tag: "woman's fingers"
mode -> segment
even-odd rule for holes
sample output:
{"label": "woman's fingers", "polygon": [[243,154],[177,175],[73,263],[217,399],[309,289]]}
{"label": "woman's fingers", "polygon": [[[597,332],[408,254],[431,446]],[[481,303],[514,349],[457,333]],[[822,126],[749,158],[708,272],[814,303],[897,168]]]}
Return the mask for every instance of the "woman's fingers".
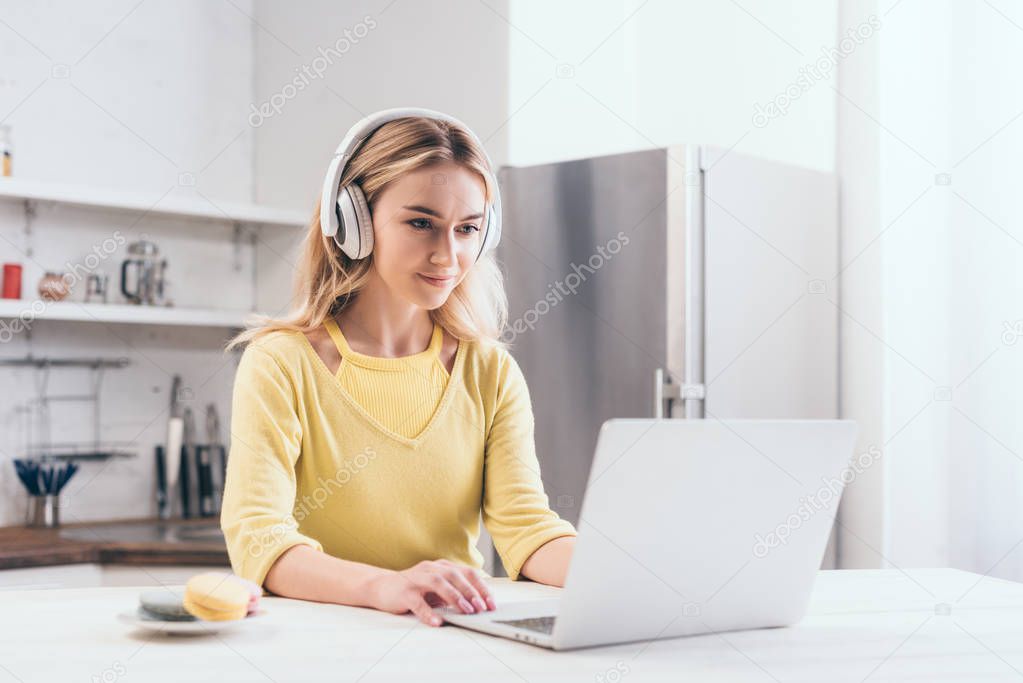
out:
{"label": "woman's fingers", "polygon": [[446,576],[473,604],[477,612],[489,609],[496,609],[496,603],[489,588],[483,578],[483,573],[474,568],[454,563],[447,560],[440,560],[436,562],[447,570]]}
{"label": "woman's fingers", "polygon": [[464,573],[468,580],[476,589],[490,610],[496,609],[496,603],[490,590],[483,578],[482,574],[478,571],[472,568],[465,568]]}
{"label": "woman's fingers", "polygon": [[[456,564],[446,560],[422,562],[412,569],[401,573],[417,592],[417,597],[422,600],[426,609],[444,604],[465,613],[476,613],[496,609],[496,603],[480,572],[472,568]],[[431,610],[431,615],[436,616]]]}
{"label": "woman's fingers", "polygon": [[409,609],[418,617],[422,623],[432,626],[440,626],[443,620],[434,612],[421,594],[415,593],[413,598],[413,602]]}
{"label": "woman's fingers", "polygon": [[480,592],[480,588],[469,577],[471,569],[466,568],[452,567],[447,578],[454,586],[459,589],[468,601],[472,603],[475,612],[479,612],[486,611],[487,606],[484,600],[484,594]]}
{"label": "woman's fingers", "polygon": [[475,609],[459,590],[443,575],[436,573],[432,573],[426,581],[426,587],[435,593],[453,608],[461,610],[462,612],[469,613],[475,612]]}

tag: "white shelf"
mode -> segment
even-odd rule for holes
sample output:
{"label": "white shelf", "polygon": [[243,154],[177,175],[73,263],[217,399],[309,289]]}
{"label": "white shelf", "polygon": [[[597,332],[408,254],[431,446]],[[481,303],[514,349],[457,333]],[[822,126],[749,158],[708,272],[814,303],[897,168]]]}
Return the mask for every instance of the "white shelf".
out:
{"label": "white shelf", "polygon": [[20,318],[29,324],[33,321],[44,320],[181,326],[202,327],[244,327],[244,318],[251,313],[246,311],[110,304],[0,299],[0,319]]}
{"label": "white shelf", "polygon": [[302,212],[250,204],[207,199],[197,192],[191,197],[158,193],[129,192],[112,189],[73,185],[0,177],[0,199],[17,201],[30,200],[116,211],[144,213],[217,221],[228,223],[237,222],[291,228],[303,228],[310,218]]}

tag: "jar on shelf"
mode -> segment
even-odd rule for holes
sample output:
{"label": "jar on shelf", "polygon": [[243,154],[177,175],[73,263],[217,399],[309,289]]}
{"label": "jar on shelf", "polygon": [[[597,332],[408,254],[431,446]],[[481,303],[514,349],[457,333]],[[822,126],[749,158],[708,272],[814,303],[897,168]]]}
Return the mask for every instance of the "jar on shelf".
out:
{"label": "jar on shelf", "polygon": [[48,271],[40,281],[38,287],[38,293],[43,299],[56,302],[64,300],[70,294],[70,288],[62,273]]}

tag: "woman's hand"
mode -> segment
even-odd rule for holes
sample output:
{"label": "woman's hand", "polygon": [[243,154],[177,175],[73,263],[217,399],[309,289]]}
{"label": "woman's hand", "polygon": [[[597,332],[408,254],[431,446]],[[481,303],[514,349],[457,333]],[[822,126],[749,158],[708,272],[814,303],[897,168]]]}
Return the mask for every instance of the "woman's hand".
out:
{"label": "woman's hand", "polygon": [[396,614],[412,611],[424,624],[439,626],[443,621],[431,607],[447,605],[464,613],[472,613],[496,609],[496,604],[480,572],[473,568],[460,565],[442,559],[434,561],[423,561],[406,570],[388,572],[371,579],[367,585],[371,607]]}

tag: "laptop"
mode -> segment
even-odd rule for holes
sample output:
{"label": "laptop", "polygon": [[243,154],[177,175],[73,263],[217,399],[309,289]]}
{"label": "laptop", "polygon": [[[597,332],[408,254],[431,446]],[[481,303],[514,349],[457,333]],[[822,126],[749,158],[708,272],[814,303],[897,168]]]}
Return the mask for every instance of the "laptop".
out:
{"label": "laptop", "polygon": [[454,625],[558,650],[748,629],[788,626],[802,620],[823,557],[844,484],[875,464],[881,453],[876,449],[852,458],[858,426],[850,420],[615,419],[601,426],[577,526],[578,537],[563,589],[558,598],[499,604],[497,610],[467,615],[448,607],[437,610],[444,620]]}

